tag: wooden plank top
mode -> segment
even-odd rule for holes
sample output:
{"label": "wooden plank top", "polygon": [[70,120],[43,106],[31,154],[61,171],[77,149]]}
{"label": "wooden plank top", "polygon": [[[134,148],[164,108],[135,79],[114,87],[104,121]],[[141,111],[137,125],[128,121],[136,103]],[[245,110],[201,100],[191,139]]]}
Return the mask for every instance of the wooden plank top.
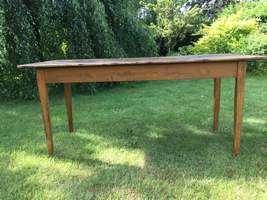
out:
{"label": "wooden plank top", "polygon": [[87,67],[92,66],[105,66],[122,65],[126,65],[159,64],[183,63],[195,63],[216,62],[220,62],[241,61],[245,61],[262,60],[267,59],[267,56],[249,55],[225,54],[210,54],[208,55],[198,55],[180,56],[158,57],[150,57],[132,58],[128,58],[94,59],[85,59],[63,60],[54,60],[42,62],[19,65],[18,64],[18,68],[36,68],[59,67],[79,67],[83,66]]}

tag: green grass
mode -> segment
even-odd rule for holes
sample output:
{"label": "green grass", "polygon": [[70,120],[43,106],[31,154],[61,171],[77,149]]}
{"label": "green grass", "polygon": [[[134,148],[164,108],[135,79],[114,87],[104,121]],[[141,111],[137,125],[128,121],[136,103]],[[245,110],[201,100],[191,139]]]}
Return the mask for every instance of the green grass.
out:
{"label": "green grass", "polygon": [[241,143],[241,155],[235,158],[231,155],[232,143],[233,105],[233,79],[223,79],[220,127],[218,133],[212,133],[212,80],[184,81],[164,81],[123,84],[114,88],[101,91],[92,96],[74,94],[73,99],[75,132],[71,134],[67,132],[67,126],[64,100],[62,94],[50,95],[55,153],[53,158],[48,158],[42,123],[39,102],[35,101],[1,101],[0,106],[0,200],[13,199],[126,199],[267,199],[267,77],[248,77],[246,91],[244,122]]}

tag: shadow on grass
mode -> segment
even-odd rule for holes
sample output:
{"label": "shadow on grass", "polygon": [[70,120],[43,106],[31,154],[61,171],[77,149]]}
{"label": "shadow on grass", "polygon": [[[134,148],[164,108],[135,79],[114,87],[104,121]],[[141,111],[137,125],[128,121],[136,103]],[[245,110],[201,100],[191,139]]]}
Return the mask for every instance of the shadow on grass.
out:
{"label": "shadow on grass", "polygon": [[[194,191],[194,195],[201,191],[204,196],[209,198],[211,187],[202,180],[222,180],[233,181],[243,179],[249,180],[259,177],[266,178],[267,139],[257,123],[252,122],[261,122],[260,126],[266,125],[263,119],[255,119],[244,123],[241,142],[241,154],[236,158],[232,156],[232,120],[222,116],[221,128],[217,134],[210,131],[212,124],[210,120],[202,123],[201,117],[208,117],[202,113],[206,110],[200,109],[200,117],[196,111],[184,119],[182,115],[178,117],[176,113],[168,111],[156,112],[162,108],[152,108],[127,110],[126,105],[123,111],[115,106],[99,114],[96,110],[106,108],[99,104],[92,112],[93,117],[74,117],[75,133],[60,132],[66,129],[65,121],[59,120],[53,125],[55,154],[52,159],[56,162],[71,163],[77,163],[89,168],[93,168],[93,172],[83,177],[66,174],[54,173],[57,179],[65,186],[64,190],[69,199],[89,198],[95,198],[99,191],[104,198],[114,194],[128,194],[134,199],[141,197],[155,199],[163,196],[167,198],[175,198],[173,194],[183,190],[183,186],[189,185]],[[32,129],[22,130],[20,140],[11,146],[1,144],[0,151],[6,154],[19,149],[27,154],[39,157],[47,157],[46,145],[42,129],[38,126],[36,134],[32,134]],[[36,180],[28,181],[29,175],[36,173],[39,169],[38,164],[30,167],[22,167],[14,171],[2,167],[2,173],[7,177],[21,177],[17,182],[22,187],[17,187],[16,190],[34,187],[42,188],[44,184]],[[124,151],[130,152],[135,151],[141,152],[144,156],[139,163],[128,163],[120,159]],[[105,156],[112,156],[112,159],[102,159],[99,155],[106,148],[115,150]],[[192,125],[188,123],[192,117],[194,119]],[[80,108],[79,115],[85,115]],[[7,137],[14,139],[16,135]],[[115,162],[114,156],[120,161]],[[56,170],[51,166],[51,170]],[[31,140],[34,135],[35,139]]]}
{"label": "shadow on grass", "polygon": [[[58,173],[56,176],[57,182],[63,184],[71,182],[71,184],[62,189],[68,199],[96,198],[99,191],[104,199],[117,193],[122,198],[129,195],[133,198],[159,198],[163,196],[166,198],[176,198],[172,196],[177,190],[177,185],[191,185],[195,191],[195,195],[199,190],[209,198],[211,187],[200,180],[217,180],[226,179],[230,182],[242,178],[249,180],[259,177],[266,178],[266,173],[261,172],[267,170],[265,161],[261,157],[267,155],[267,148],[264,137],[260,135],[254,137],[243,135],[242,142],[242,154],[238,158],[233,158],[231,154],[231,137],[223,135],[219,133],[212,135],[200,135],[178,126],[175,126],[176,130],[172,132],[164,131],[159,133],[158,137],[145,134],[141,136],[131,136],[127,138],[123,133],[112,135],[113,139],[110,145],[119,149],[126,149],[130,150],[139,149],[145,153],[144,166],[133,166],[126,163],[116,163],[103,161],[96,158],[91,158],[95,148],[90,148],[95,143],[85,138],[86,130],[81,134],[71,135],[65,133],[59,137],[56,136],[56,140],[60,140],[55,146],[55,162],[73,162],[96,168],[93,174],[82,177]],[[27,192],[30,188],[37,187],[38,191],[45,187],[41,181],[28,179],[33,174],[38,173],[40,167],[38,164],[30,167],[22,167],[17,170],[0,169],[7,177],[18,177],[16,190],[23,190]],[[42,147],[33,153],[34,156],[47,157],[46,148]],[[17,193],[17,198],[23,199],[18,191],[12,191],[12,188],[1,187],[7,191]],[[95,133],[105,138],[105,132]],[[51,167],[46,170],[52,170],[55,176],[55,168]],[[34,198],[36,194],[32,194],[29,190],[30,197]],[[46,196],[44,192],[37,195]],[[6,198],[3,192],[1,198]],[[48,176],[46,181],[51,181]],[[264,152],[261,148],[266,148]],[[147,128],[148,133],[151,129]],[[120,154],[116,155],[119,159]]]}

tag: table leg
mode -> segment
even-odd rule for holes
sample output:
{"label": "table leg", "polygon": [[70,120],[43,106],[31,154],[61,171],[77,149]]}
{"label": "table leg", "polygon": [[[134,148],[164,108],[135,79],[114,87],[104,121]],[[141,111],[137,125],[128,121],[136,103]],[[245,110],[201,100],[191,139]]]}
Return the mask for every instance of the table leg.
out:
{"label": "table leg", "polygon": [[215,78],[214,81],[214,112],[213,125],[213,129],[214,131],[218,130],[219,122],[220,103],[221,91],[221,78]]}
{"label": "table leg", "polygon": [[64,90],[66,105],[68,120],[68,127],[70,132],[73,132],[73,124],[72,109],[72,104],[71,89],[71,84],[69,83],[65,83],[64,86]]}
{"label": "table leg", "polygon": [[233,155],[237,156],[240,152],[240,137],[241,129],[243,114],[244,95],[245,83],[246,67],[246,63],[238,63],[237,70],[237,75],[235,81],[235,91],[234,110],[234,124],[233,143]]}
{"label": "table leg", "polygon": [[48,90],[47,85],[45,81],[45,77],[43,71],[39,70],[37,70],[37,81],[40,99],[41,104],[42,114],[45,132],[46,133],[46,137],[48,149],[48,154],[51,156],[53,153],[53,143],[52,132],[50,115],[49,110],[49,105]]}

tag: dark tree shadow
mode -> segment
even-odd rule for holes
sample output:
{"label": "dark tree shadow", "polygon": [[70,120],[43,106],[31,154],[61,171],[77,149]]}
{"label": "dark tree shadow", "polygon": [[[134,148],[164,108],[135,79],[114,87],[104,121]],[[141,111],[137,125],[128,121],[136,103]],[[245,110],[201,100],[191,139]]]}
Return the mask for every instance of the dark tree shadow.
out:
{"label": "dark tree shadow", "polygon": [[[186,185],[189,181],[208,179],[222,180],[220,179],[235,180],[242,178],[249,180],[259,177],[265,179],[267,175],[266,161],[267,153],[267,141],[266,134],[259,130],[257,124],[244,122],[241,143],[241,154],[237,157],[232,157],[232,118],[228,118],[229,112],[222,114],[221,126],[217,134],[211,131],[212,122],[208,117],[204,124],[201,119],[192,125],[189,120],[185,121],[182,116],[177,117],[176,113],[168,112],[161,112],[157,113],[157,109],[145,109],[132,112],[140,112],[140,118],[129,115],[129,112],[112,115],[111,111],[107,109],[107,115],[97,116],[90,118],[75,118],[75,133],[61,132],[66,129],[66,124],[59,121],[53,127],[54,134],[55,160],[75,162],[90,166],[96,166],[97,169],[94,174],[83,179],[72,177],[72,183],[77,182],[76,187],[86,188],[78,194],[76,190],[70,188],[73,199],[90,197],[94,199],[98,190],[105,193],[107,197],[116,191],[121,190],[127,193],[127,190],[135,191],[137,195],[145,195],[145,191],[151,191],[151,196],[157,200],[159,193],[163,193],[168,198],[175,198],[170,195],[176,189],[171,185]],[[101,145],[89,136],[96,136],[107,140],[110,146],[120,149],[133,150],[141,150],[144,154],[144,166],[133,166],[125,164],[116,164],[91,157],[95,152],[94,145]],[[42,127],[40,125],[33,141],[31,137],[35,134],[21,131],[24,136],[13,146],[6,145],[1,147],[1,151],[8,153],[19,148],[28,153],[39,156],[47,156],[46,145],[44,139]],[[9,176],[18,176],[27,178],[27,174],[34,173],[38,170],[37,166],[31,169],[22,169],[16,172],[5,169],[5,173]],[[194,182],[195,186],[201,188],[209,195],[210,187],[200,182]],[[204,112],[206,108],[200,109],[196,108],[192,116],[196,122],[198,112]],[[155,184],[155,188],[152,184],[147,184],[148,181]],[[35,149],[30,150],[27,145]],[[18,182],[25,182],[24,178]],[[145,120],[142,115],[146,115]],[[91,187],[82,187],[86,185]]]}

